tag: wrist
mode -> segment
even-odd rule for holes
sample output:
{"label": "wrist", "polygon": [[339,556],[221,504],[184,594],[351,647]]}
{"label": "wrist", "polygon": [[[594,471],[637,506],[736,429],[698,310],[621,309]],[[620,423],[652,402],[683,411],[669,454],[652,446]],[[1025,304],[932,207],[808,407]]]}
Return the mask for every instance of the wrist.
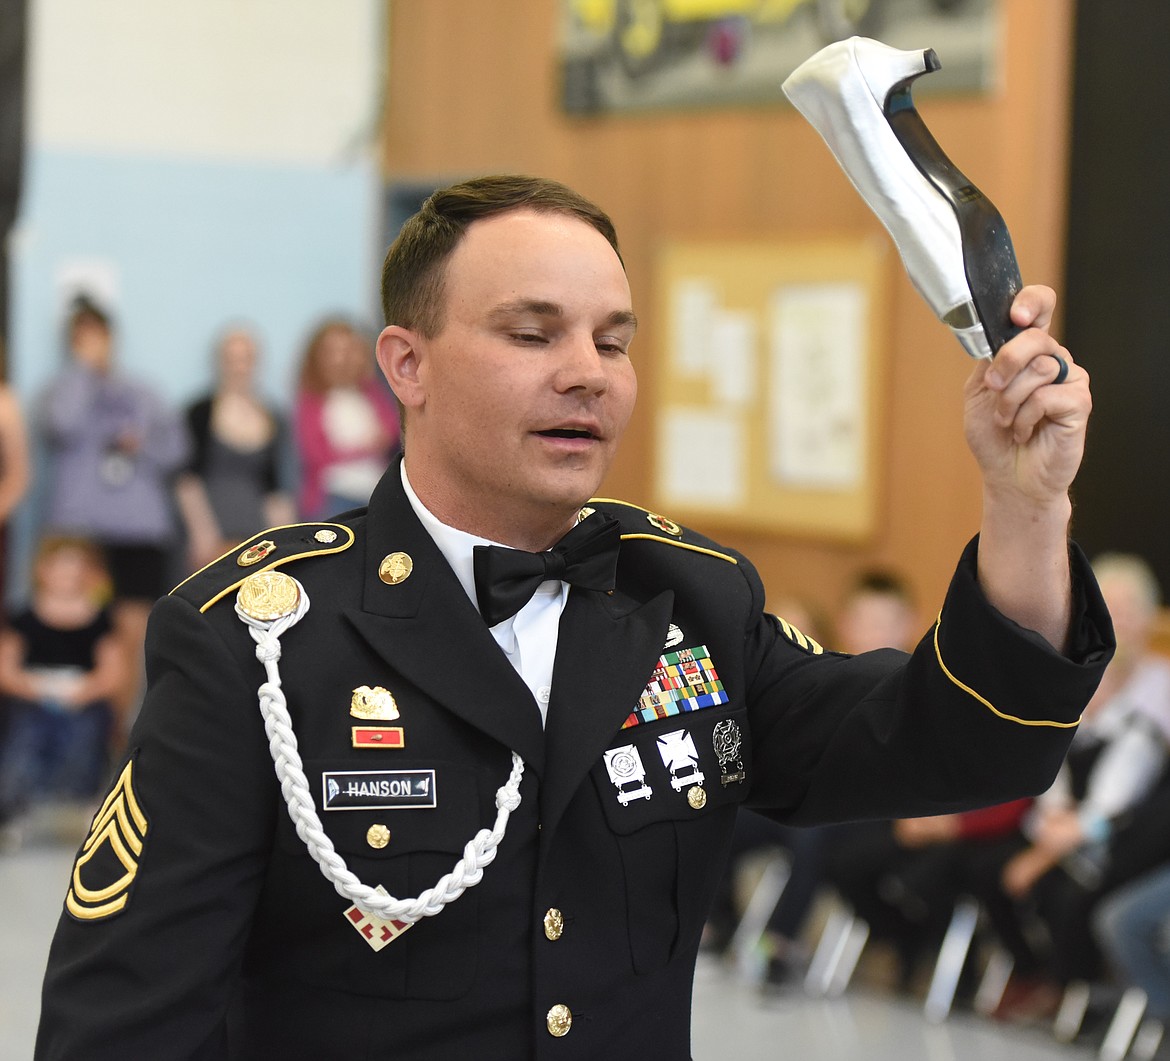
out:
{"label": "wrist", "polygon": [[1024,491],[1013,485],[1001,485],[985,483],[983,489],[983,509],[985,516],[989,513],[1018,525],[1032,525],[1038,530],[1046,529],[1066,536],[1071,519],[1072,503],[1068,491],[1062,491],[1042,496],[1037,496]]}

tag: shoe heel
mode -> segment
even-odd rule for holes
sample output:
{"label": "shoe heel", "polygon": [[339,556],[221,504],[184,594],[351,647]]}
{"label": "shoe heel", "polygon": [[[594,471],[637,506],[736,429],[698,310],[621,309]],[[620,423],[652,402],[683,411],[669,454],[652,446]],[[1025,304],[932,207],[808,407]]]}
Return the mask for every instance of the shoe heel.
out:
{"label": "shoe heel", "polygon": [[1010,322],[1010,304],[1022,285],[1008,229],[997,209],[946,157],[914,107],[910,88],[917,78],[942,67],[934,50],[901,51],[866,38],[855,37],[827,46],[798,67],[782,85],[787,96],[824,139],[848,176],[893,237],[913,284],[972,357],[988,358],[1018,331]]}
{"label": "shoe heel", "polygon": [[[991,355],[1020,331],[1010,320],[1011,304],[1023,285],[1007,224],[997,208],[948,158],[931,133],[915,107],[910,93],[917,73],[891,85],[883,105],[883,111],[896,137],[915,166],[949,203],[955,215],[959,228],[964,270],[968,282],[973,306]],[[965,334],[976,322],[963,320],[946,321],[971,353]],[[939,69],[941,65],[932,49],[926,51],[927,72]]]}

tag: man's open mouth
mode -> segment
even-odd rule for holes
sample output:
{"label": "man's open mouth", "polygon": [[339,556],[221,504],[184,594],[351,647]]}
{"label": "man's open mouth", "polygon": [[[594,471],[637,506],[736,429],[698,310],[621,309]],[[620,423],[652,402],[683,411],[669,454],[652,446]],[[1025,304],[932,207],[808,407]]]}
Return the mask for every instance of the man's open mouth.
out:
{"label": "man's open mouth", "polygon": [[555,438],[578,439],[598,439],[597,435],[585,429],[550,429],[538,432],[542,436]]}

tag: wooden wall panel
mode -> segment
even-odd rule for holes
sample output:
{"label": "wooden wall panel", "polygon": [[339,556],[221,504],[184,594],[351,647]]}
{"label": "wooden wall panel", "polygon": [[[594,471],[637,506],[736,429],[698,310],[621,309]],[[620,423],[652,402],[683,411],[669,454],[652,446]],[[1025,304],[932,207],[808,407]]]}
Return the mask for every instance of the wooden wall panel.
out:
{"label": "wooden wall panel", "polygon": [[[498,171],[535,172],[562,180],[598,201],[616,222],[642,327],[633,353],[640,366],[640,409],[605,491],[637,502],[650,496],[652,408],[656,397],[650,352],[662,339],[654,281],[655,252],[663,241],[869,234],[887,237],[810,126],[786,104],[583,119],[563,116],[557,103],[556,5],[546,0],[390,0],[388,83],[383,135],[383,169],[386,179],[445,179]],[[979,523],[977,472],[961,435],[961,390],[970,362],[914,291],[891,252],[890,352],[882,444],[887,468],[878,533],[860,547],[763,534],[719,532],[722,539],[753,557],[774,599],[795,593],[831,611],[850,577],[869,564],[890,564],[909,575],[928,619],[937,607],[959,551]],[[1061,286],[1072,0],[1003,0],[1003,74],[999,90],[984,96],[922,99],[919,109],[948,154],[995,202],[1009,223],[1025,278]]]}

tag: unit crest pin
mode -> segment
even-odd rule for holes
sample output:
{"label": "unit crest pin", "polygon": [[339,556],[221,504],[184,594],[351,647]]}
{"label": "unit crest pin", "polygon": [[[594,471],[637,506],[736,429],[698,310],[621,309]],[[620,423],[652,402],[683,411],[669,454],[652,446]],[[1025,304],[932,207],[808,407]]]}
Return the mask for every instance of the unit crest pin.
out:
{"label": "unit crest pin", "polygon": [[278,548],[272,540],[264,540],[251,546],[239,554],[236,561],[239,566],[246,567],[255,565],[273,553]]}
{"label": "unit crest pin", "polygon": [[673,521],[657,513],[647,513],[647,521],[655,528],[665,533],[676,537],[681,535],[682,531],[680,526]]}

